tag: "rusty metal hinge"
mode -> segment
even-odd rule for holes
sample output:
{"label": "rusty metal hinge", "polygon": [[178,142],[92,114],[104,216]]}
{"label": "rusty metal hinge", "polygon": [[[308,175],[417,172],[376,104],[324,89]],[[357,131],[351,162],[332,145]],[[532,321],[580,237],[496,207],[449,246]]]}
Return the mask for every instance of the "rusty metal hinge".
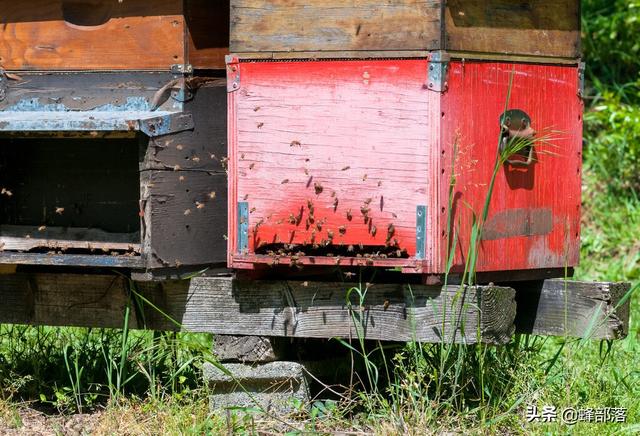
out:
{"label": "rusty metal hinge", "polygon": [[184,75],[189,75],[193,74],[193,66],[190,64],[173,64],[170,68],[171,73],[175,76]]}
{"label": "rusty metal hinge", "polygon": [[237,56],[227,55],[225,59],[226,60],[227,82],[227,91],[232,92],[237,91],[240,87],[240,65]]}
{"label": "rusty metal hinge", "polygon": [[430,54],[429,60],[427,80],[427,89],[437,92],[445,92],[449,84],[447,80],[449,67],[450,55],[444,51],[435,51]]}

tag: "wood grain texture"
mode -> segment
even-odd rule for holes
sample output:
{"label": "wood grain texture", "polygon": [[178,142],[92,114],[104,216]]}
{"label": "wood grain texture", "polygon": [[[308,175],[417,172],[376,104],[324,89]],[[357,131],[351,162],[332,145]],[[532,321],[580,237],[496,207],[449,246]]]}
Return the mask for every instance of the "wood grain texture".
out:
{"label": "wood grain texture", "polygon": [[[433,177],[432,162],[439,162],[439,151],[433,146],[439,139],[440,95],[425,89],[427,60],[390,61],[386,60],[351,61],[240,63],[241,88],[230,94],[230,136],[234,142],[231,147],[230,170],[234,200],[230,210],[230,231],[237,231],[237,218],[233,209],[237,201],[247,201],[249,206],[249,254],[270,243],[330,245],[345,248],[362,245],[382,247],[397,240],[398,248],[414,257],[416,250],[416,211],[435,190],[430,181]],[[233,232],[230,252],[238,255],[236,236]],[[427,227],[436,224],[427,220]]]}
{"label": "wood grain texture", "polygon": [[[526,167],[506,164],[499,168],[491,200],[484,239],[481,243],[477,272],[574,267],[579,261],[582,155],[582,102],[578,95],[578,71],[576,66],[562,66],[515,64],[492,62],[453,61],[449,69],[449,90],[442,97],[443,126],[442,131],[441,181],[439,230],[432,237],[449,233],[447,227],[447,203],[452,164],[455,159],[456,184],[453,193],[452,218],[458,229],[454,270],[463,270],[471,231],[472,213],[481,216],[496,158],[500,128],[500,116],[504,110],[511,74],[514,78],[508,108],[522,110],[530,116],[537,137],[546,140],[536,146],[533,165]],[[447,245],[443,243],[439,267],[444,269]],[[457,144],[457,155],[453,156],[453,143]]]}
{"label": "wood grain texture", "polygon": [[205,265],[225,262],[226,256],[226,178],[225,174],[194,170],[164,171],[141,171],[141,209],[144,213],[142,228],[143,251],[147,259],[149,267],[160,267],[188,265]]}
{"label": "wood grain texture", "polygon": [[543,286],[539,283],[522,283],[516,298],[518,306],[518,315],[516,319],[517,332],[554,336],[586,337],[592,339],[622,339],[627,336],[629,323],[629,301],[621,301],[630,289],[630,283],[590,282],[566,281],[558,279],[545,281]]}
{"label": "wood grain texture", "polygon": [[146,0],[109,1],[79,0],[35,0],[20,2],[1,0],[0,7],[2,14],[2,25],[0,29],[0,65],[7,70],[87,70],[168,69],[170,65],[185,62],[185,20],[183,14],[182,0],[159,0],[151,2]]}
{"label": "wood grain texture", "polygon": [[[224,159],[227,153],[227,100],[226,81],[222,78],[213,78],[197,77],[191,82],[197,82],[193,86],[187,85],[188,92],[192,94],[193,98],[185,102],[183,112],[190,114],[193,120],[194,129],[161,136],[149,139],[144,160],[141,164],[141,169],[170,169],[197,170],[221,173],[225,173]],[[198,80],[203,83],[197,85]]]}
{"label": "wood grain texture", "polygon": [[4,250],[27,251],[37,248],[45,248],[56,251],[77,248],[102,251],[120,250],[140,253],[140,236],[139,232],[125,234],[121,233],[108,233],[98,229],[80,228],[73,228],[22,226],[16,226],[0,225],[0,248]]}
{"label": "wood grain texture", "polygon": [[[629,301],[620,301],[629,288],[629,284],[553,280],[515,283],[516,289],[501,287],[468,288],[465,292],[454,286],[443,289],[425,286],[405,286],[397,284],[370,284],[363,308],[352,293],[350,311],[347,300],[348,283],[281,281],[239,282],[229,277],[200,277],[189,280],[137,283],[136,291],[162,310],[169,318],[146,304],[135,303],[131,313],[130,327],[160,330],[183,330],[229,335],[248,335],[278,337],[353,338],[359,329],[369,339],[436,342],[447,340],[474,342],[479,339],[489,343],[506,343],[514,332],[539,335],[587,337],[591,339],[619,339],[625,337],[628,327]],[[9,273],[0,275],[0,322],[42,325],[59,325],[122,328],[124,308],[130,295],[129,284],[120,274]]]}
{"label": "wood grain texture", "polygon": [[445,12],[445,22],[446,36],[442,48],[448,50],[474,52],[573,58],[580,57],[580,0],[532,0],[524,1],[502,0],[448,0]]}
{"label": "wood grain texture", "polygon": [[[456,183],[451,213],[458,232],[454,273],[463,270],[473,214],[480,216],[495,163],[500,123],[512,71],[514,79],[509,108],[528,112],[539,138],[547,140],[536,149],[533,166],[504,165],[498,172],[476,272],[545,271],[573,267],[578,263],[580,203],[582,104],[578,95],[578,66],[556,66],[497,62],[451,61],[448,76],[448,91],[442,94],[425,89],[428,60],[387,60],[299,61],[239,62],[239,88],[229,94],[230,188],[229,222],[231,267],[248,269],[254,264],[284,263],[351,265],[346,258],[356,257],[348,247],[364,247],[374,254],[391,242],[406,253],[399,262],[392,252],[383,260],[373,258],[373,265],[403,267],[407,273],[445,274],[448,238],[454,232],[446,227],[452,164],[455,158]],[[248,248],[244,254],[239,250],[237,203],[248,203]],[[424,259],[417,259],[417,207],[426,206],[426,239]],[[275,244],[294,246],[286,253],[268,253]],[[320,245],[325,252],[308,252]]]}
{"label": "wood grain texture", "polygon": [[377,0],[356,0],[347,2],[339,0],[232,0],[231,7],[230,52],[351,51],[374,50],[429,50],[438,48],[440,37],[440,0],[397,0],[392,2]]}

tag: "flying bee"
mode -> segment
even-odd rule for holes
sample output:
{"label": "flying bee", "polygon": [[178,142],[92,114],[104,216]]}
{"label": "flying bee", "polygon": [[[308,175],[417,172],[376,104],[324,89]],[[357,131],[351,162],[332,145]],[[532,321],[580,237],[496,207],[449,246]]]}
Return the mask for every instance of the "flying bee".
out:
{"label": "flying bee", "polygon": [[354,247],[353,245],[349,245],[347,248],[348,253],[349,252],[353,252],[354,251]]}
{"label": "flying bee", "polygon": [[65,209],[64,207],[56,207],[55,209],[55,213],[61,215],[64,213]]}
{"label": "flying bee", "polygon": [[214,191],[212,191],[208,194],[210,199],[215,199],[216,197],[216,192]]}

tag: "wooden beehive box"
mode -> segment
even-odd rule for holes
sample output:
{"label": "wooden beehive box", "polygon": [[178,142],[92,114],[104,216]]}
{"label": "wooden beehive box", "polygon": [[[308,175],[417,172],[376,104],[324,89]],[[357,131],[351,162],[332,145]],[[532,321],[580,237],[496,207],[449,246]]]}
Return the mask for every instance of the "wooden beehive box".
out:
{"label": "wooden beehive box", "polygon": [[173,64],[191,65],[195,68],[224,68],[224,58],[228,44],[228,3],[199,0],[33,0],[17,1],[1,0],[0,55],[0,66],[6,70],[64,70],[81,71],[104,70],[169,70]]}
{"label": "wooden beehive box", "polygon": [[448,250],[456,251],[452,269],[460,273],[467,258],[473,215],[481,215],[503,130],[505,105],[519,126],[513,136],[533,128],[540,139],[531,156],[525,151],[499,168],[480,247],[477,271],[494,277],[527,278],[564,274],[564,268],[577,265],[579,249],[582,107],[580,96],[579,39],[579,1],[536,1],[396,1],[362,0],[354,2],[298,1],[266,5],[265,0],[235,0],[231,2],[231,52],[227,65],[229,98],[229,266],[240,269],[277,264],[391,267],[428,276],[444,275]]}
{"label": "wooden beehive box", "polygon": [[226,170],[226,85],[223,76],[228,37],[228,3],[195,0],[129,1],[76,0],[34,1],[0,3],[2,21],[0,35],[0,263],[92,267],[120,267],[157,273],[224,263],[226,258]]}

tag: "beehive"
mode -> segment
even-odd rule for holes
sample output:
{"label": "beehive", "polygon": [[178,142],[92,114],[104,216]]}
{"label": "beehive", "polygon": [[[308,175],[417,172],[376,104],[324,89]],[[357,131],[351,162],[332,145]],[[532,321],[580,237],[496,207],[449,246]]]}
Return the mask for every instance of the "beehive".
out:
{"label": "beehive", "polygon": [[[278,264],[394,267],[408,273],[436,276],[446,273],[447,253],[454,251],[453,271],[462,271],[468,254],[473,216],[480,217],[497,157],[499,137],[536,131],[532,155],[528,150],[511,157],[498,171],[480,248],[477,270],[495,277],[536,277],[559,274],[578,262],[579,237],[582,107],[580,96],[581,72],[579,65],[579,2],[548,2],[402,1],[391,3],[372,0],[351,2],[297,1],[268,5],[263,0],[235,0],[231,2],[231,49],[234,54],[228,60],[230,176],[229,199],[229,265],[239,269]],[[524,124],[504,130],[507,115]]]}
{"label": "beehive", "polygon": [[171,269],[225,263],[226,184],[224,157],[226,153],[226,89],[223,74],[228,42],[228,3],[196,0],[108,0],[71,0],[10,2],[1,0],[2,24],[0,31],[0,183],[3,193],[0,199],[0,263],[104,267],[124,267],[142,271]]}

